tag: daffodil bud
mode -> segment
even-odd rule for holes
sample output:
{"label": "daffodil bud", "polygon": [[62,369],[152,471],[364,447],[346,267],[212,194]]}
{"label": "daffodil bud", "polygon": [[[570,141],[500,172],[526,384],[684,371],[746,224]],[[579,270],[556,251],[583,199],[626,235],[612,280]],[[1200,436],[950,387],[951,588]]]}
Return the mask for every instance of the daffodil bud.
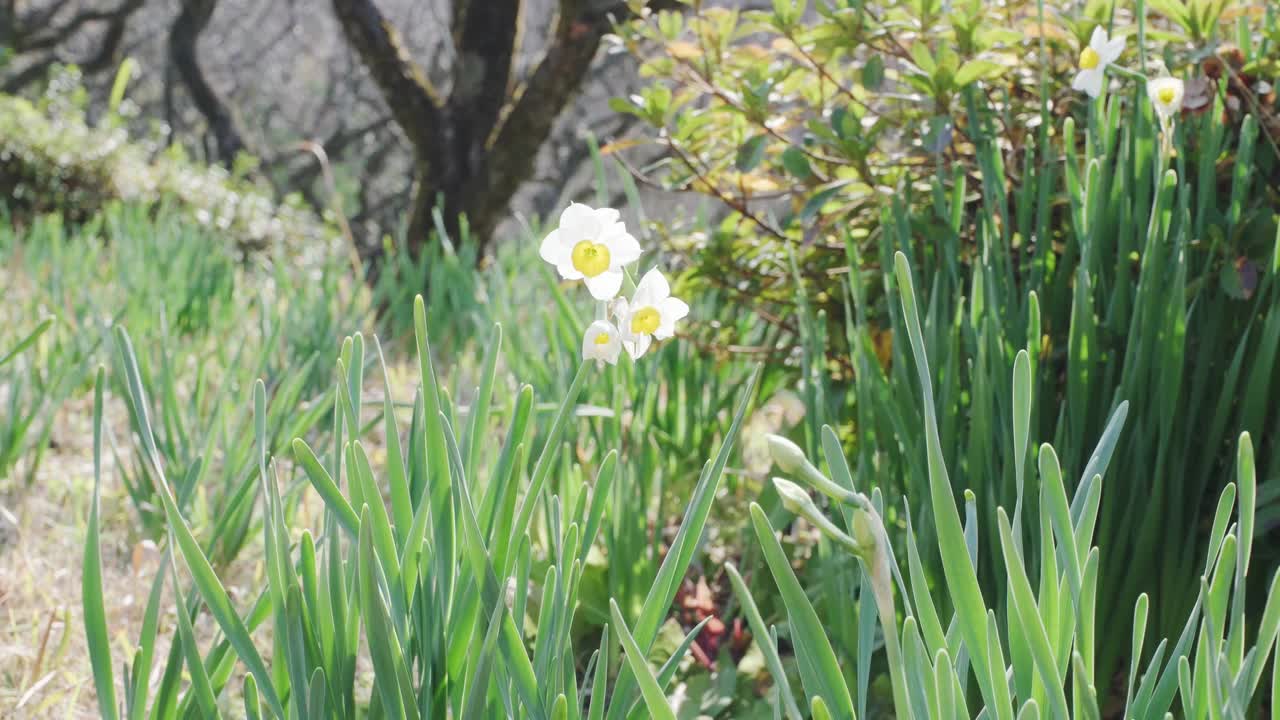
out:
{"label": "daffodil bud", "polygon": [[[785,508],[794,514],[807,516],[811,514],[810,508],[813,504],[812,499],[806,491],[795,483],[783,478],[775,477],[773,482]],[[816,507],[811,510],[816,513]]]}
{"label": "daffodil bud", "polygon": [[836,527],[816,506],[806,490],[797,484],[782,478],[774,477],[773,482],[785,508],[789,511],[806,519],[832,540],[856,555],[866,558],[874,544],[865,546]]}
{"label": "daffodil bud", "polygon": [[782,436],[774,434],[767,434],[766,438],[770,453],[776,465],[784,472],[791,474],[797,474],[807,465],[808,461],[802,449],[792,441]]}
{"label": "daffodil bud", "polygon": [[823,494],[838,502],[851,505],[859,504],[859,495],[853,491],[838,485],[816,468],[807,458],[801,448],[787,438],[767,433],[766,438],[771,455],[776,465],[785,472],[801,479]]}

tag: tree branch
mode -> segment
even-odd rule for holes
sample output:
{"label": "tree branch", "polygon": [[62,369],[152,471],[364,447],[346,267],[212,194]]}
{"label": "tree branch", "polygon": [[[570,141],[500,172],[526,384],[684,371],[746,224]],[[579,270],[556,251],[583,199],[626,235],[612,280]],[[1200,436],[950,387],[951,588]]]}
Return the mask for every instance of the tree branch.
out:
{"label": "tree branch", "polygon": [[381,92],[398,125],[413,146],[420,162],[429,162],[436,159],[438,141],[443,125],[437,94],[418,65],[411,59],[398,32],[370,0],[331,0],[346,39],[361,58]]}
{"label": "tree branch", "polygon": [[44,26],[43,33],[38,30],[25,37],[20,30],[15,40],[15,50],[20,53],[54,48],[69,38],[85,26],[97,22],[116,22],[132,13],[142,5],[142,0],[126,0],[112,10],[88,10],[80,12],[65,23],[55,27],[50,26],[53,15],[63,4],[56,5],[48,15],[35,19],[33,24],[38,28]]}
{"label": "tree branch", "polygon": [[[384,116],[352,129],[341,126],[324,141],[311,141],[322,148],[330,160],[336,162],[341,160],[350,146],[365,139],[368,134],[377,132],[392,122],[389,116]],[[291,172],[286,187],[305,187],[310,185],[320,173],[322,167],[319,163],[310,162]]]}
{"label": "tree branch", "polygon": [[172,25],[169,38],[169,54],[178,76],[188,91],[196,107],[206,119],[215,139],[217,156],[225,165],[230,166],[236,155],[246,147],[232,112],[208,82],[200,65],[197,53],[197,45],[200,34],[208,24],[218,0],[184,0],[181,11]]}
{"label": "tree branch", "polygon": [[82,71],[86,74],[93,74],[111,69],[118,65],[120,56],[120,48],[124,39],[129,16],[142,7],[144,0],[130,0],[121,6],[120,13],[110,19],[97,52],[93,55],[80,63]]}
{"label": "tree branch", "polygon": [[611,16],[630,20],[630,13],[625,3],[615,2],[603,10],[582,9],[583,0],[560,0],[560,16],[546,52],[519,93],[502,123],[487,145],[488,153],[481,171],[472,175],[463,194],[466,200],[464,209],[478,237],[489,237],[519,186],[532,175],[538,151],[548,137],[561,110],[566,107],[581,85],[603,38],[612,26]]}
{"label": "tree branch", "polygon": [[453,42],[454,47],[457,48],[461,42],[461,37],[466,20],[467,15],[472,4],[472,0],[452,0],[451,5],[450,30],[450,36]]}
{"label": "tree branch", "polygon": [[[39,32],[28,34],[19,25],[49,26],[52,18],[64,5],[60,3],[34,19],[29,17],[20,22],[13,14],[14,8],[8,5],[3,13],[6,23],[12,25],[6,29],[13,34],[12,43],[16,52],[29,55],[39,53],[39,57],[32,60],[19,72],[6,78],[2,87],[5,92],[14,93],[46,76],[50,67],[59,61],[77,64],[85,75],[90,75],[115,67],[130,17],[144,5],[145,0],[126,0],[110,11],[87,11],[80,13],[64,24]],[[57,45],[88,25],[103,22],[108,23],[97,51],[93,55],[81,60],[59,57]]]}

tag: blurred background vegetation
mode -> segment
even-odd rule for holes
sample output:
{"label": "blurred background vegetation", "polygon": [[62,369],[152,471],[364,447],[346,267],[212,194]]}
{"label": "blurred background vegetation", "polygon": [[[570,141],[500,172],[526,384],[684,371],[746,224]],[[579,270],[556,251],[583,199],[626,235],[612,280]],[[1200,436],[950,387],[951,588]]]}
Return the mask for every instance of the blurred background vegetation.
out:
{"label": "blurred background vegetation", "polygon": [[[95,127],[109,114],[152,152],[167,148],[199,163],[223,167],[236,178],[248,178],[280,198],[292,196],[319,215],[345,215],[363,253],[380,254],[385,235],[423,237],[431,227],[430,209],[439,201],[449,231],[465,212],[478,245],[484,248],[511,213],[544,214],[590,187],[586,133],[614,137],[635,123],[608,110],[608,100],[635,90],[637,61],[605,38],[613,23],[631,18],[634,3],[540,0],[495,2],[375,0],[304,3],[293,0],[22,0],[0,9],[0,89],[33,99],[52,85],[66,84],[72,105],[57,110],[85,114]],[[125,57],[135,61],[125,95],[118,95],[117,71]],[[76,66],[72,77],[60,80],[65,66]]]}

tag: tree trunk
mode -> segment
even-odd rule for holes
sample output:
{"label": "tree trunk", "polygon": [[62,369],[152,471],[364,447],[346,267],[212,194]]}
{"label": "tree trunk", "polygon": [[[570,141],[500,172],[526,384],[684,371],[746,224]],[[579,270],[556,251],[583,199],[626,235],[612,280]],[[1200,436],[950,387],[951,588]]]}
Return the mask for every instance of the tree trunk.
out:
{"label": "tree trunk", "polygon": [[414,187],[406,243],[415,256],[434,232],[433,210],[439,205],[447,234],[457,243],[464,215],[479,258],[483,257],[517,190],[534,174],[536,155],[551,133],[555,120],[579,89],[614,15],[629,18],[628,4],[616,1],[604,9],[586,10],[581,0],[559,0],[559,15],[545,54],[519,91],[511,92],[512,61],[518,50],[521,0],[454,0],[451,34],[457,50],[451,96],[442,99],[406,51],[397,32],[371,0],[332,0],[333,9],[348,41],[368,69],[415,154]]}

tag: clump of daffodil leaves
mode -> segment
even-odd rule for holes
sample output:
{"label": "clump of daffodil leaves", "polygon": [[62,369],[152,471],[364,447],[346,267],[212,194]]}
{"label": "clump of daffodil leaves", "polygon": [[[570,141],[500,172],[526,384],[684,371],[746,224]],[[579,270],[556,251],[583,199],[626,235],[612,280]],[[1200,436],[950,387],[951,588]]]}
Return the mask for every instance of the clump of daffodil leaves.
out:
{"label": "clump of daffodil leaves", "polygon": [[624,280],[629,278],[626,267],[639,260],[642,250],[637,239],[628,233],[618,211],[611,208],[592,208],[584,204],[572,203],[560,215],[558,227],[545,236],[540,246],[540,256],[555,267],[561,278],[572,281],[581,279],[598,305],[597,319],[589,325],[583,337],[582,358],[615,365],[623,348],[636,360],[645,354],[655,340],[665,340],[675,335],[675,324],[688,315],[689,307],[684,301],[672,296],[668,280],[658,268],[651,269],[636,283],[630,300],[620,295]]}

